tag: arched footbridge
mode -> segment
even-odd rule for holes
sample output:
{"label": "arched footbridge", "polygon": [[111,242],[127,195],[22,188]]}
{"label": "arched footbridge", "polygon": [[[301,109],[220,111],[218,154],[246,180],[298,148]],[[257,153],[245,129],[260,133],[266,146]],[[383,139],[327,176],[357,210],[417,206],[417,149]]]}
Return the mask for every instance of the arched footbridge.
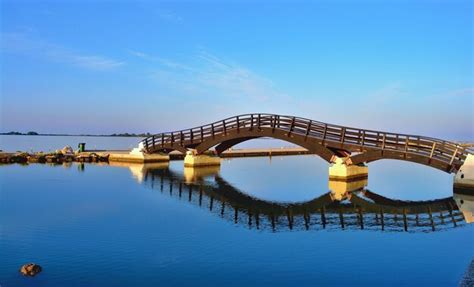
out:
{"label": "arched footbridge", "polygon": [[458,171],[463,164],[468,154],[474,151],[455,142],[423,136],[394,133],[362,129],[330,124],[299,117],[282,115],[258,113],[235,116],[205,125],[183,130],[158,134],[145,138],[142,142],[146,153],[168,152],[176,150],[184,153],[193,148],[199,155],[215,146],[215,152],[219,154],[237,144],[256,138],[267,137],[283,140],[302,147],[329,162],[333,162],[337,157],[344,158],[346,165],[355,165],[383,159],[393,159],[409,161],[432,167],[449,173]]}

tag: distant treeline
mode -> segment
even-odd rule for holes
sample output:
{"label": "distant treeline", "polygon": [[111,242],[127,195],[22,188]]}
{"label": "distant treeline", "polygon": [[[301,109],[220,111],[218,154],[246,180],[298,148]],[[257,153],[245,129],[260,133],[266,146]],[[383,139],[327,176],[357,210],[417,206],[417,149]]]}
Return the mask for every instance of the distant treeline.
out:
{"label": "distant treeline", "polygon": [[152,135],[149,133],[142,133],[138,134],[132,133],[119,133],[99,135],[85,134],[42,134],[32,131],[31,131],[24,133],[13,131],[9,131],[11,132],[0,133],[0,135],[22,135],[37,136],[35,135],[42,136],[82,136],[109,137],[147,137]]}

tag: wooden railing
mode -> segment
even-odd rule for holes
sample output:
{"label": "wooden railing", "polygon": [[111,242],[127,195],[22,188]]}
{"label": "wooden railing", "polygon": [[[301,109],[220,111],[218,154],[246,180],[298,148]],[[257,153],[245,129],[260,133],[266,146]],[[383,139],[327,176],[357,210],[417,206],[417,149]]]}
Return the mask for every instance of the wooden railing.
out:
{"label": "wooden railing", "polygon": [[358,148],[362,150],[374,150],[399,151],[441,161],[450,165],[463,162],[468,153],[473,153],[472,148],[468,148],[457,143],[434,138],[416,135],[401,134],[363,129],[334,125],[303,118],[290,116],[271,114],[246,114],[232,117],[206,125],[183,130],[158,134],[145,138],[143,143],[147,151],[155,150],[169,146],[178,145],[182,146],[204,142],[207,139],[225,135],[230,131],[244,129],[259,129],[266,128],[282,130],[286,131],[289,137],[293,134],[318,139],[325,145],[333,146],[337,144],[341,149],[350,148]]}

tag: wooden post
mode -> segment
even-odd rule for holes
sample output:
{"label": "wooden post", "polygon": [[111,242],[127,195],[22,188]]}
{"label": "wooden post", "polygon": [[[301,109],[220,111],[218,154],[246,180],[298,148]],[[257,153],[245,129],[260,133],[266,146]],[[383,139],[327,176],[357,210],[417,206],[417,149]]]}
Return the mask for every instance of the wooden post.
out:
{"label": "wooden post", "polygon": [[248,216],[248,224],[249,228],[251,228],[252,222],[252,214],[250,209],[247,210]]}
{"label": "wooden post", "polygon": [[258,230],[259,228],[259,221],[260,223],[259,219],[259,215],[258,210],[255,215],[256,227]]}
{"label": "wooden post", "polygon": [[321,210],[321,219],[323,227],[324,229],[326,226],[326,222],[325,211],[325,207],[323,206]]}
{"label": "wooden post", "polygon": [[359,207],[358,210],[359,215],[360,219],[360,225],[361,229],[364,229],[364,226],[363,215],[361,207]]}
{"label": "wooden post", "polygon": [[305,141],[306,141],[310,131],[312,123],[312,121],[311,119],[308,123],[305,136]]}
{"label": "wooden post", "polygon": [[405,231],[408,231],[408,227],[407,218],[406,209],[404,207],[403,211],[403,214],[404,228]]}
{"label": "wooden post", "polygon": [[162,132],[161,140],[162,144],[161,142],[162,149],[164,146],[164,135]]}
{"label": "wooden post", "polygon": [[293,223],[292,212],[290,208],[288,208],[287,211],[287,217],[290,230],[294,229],[293,228]]}
{"label": "wooden post", "polygon": [[214,124],[211,124],[211,130],[212,136],[214,139],[215,135],[214,128]]}
{"label": "wooden post", "polygon": [[454,227],[457,227],[457,224],[453,214],[453,207],[451,203],[449,201],[448,206],[448,208],[451,219],[453,223]]}
{"label": "wooden post", "polygon": [[327,130],[327,124],[324,125],[324,130],[322,140],[323,145],[324,143],[326,138]]}
{"label": "wooden post", "polygon": [[203,187],[202,185],[201,185],[200,184],[199,193],[199,206],[203,205],[202,204]]}
{"label": "wooden post", "polygon": [[223,123],[224,135],[227,135],[226,124],[224,119],[222,122]]}
{"label": "wooden post", "polygon": [[193,136],[193,131],[194,130],[190,129],[190,139],[191,143],[193,143],[194,135]]}
{"label": "wooden post", "polygon": [[456,148],[453,154],[449,164],[450,166],[452,165],[458,151],[458,148],[460,147],[456,146]]}
{"label": "wooden post", "polygon": [[429,218],[431,223],[432,229],[432,231],[435,231],[435,226],[432,213],[431,208],[432,207],[428,206]]}
{"label": "wooden post", "polygon": [[342,230],[343,229],[345,228],[344,218],[343,213],[341,207],[339,210],[339,217]]}
{"label": "wooden post", "polygon": [[409,136],[404,136],[406,137],[405,142],[405,150],[404,157],[406,160],[407,156],[409,141]]}
{"label": "wooden post", "polygon": [[381,226],[383,232],[384,230],[384,215],[383,208],[381,208],[380,210],[381,222]]}
{"label": "wooden post", "polygon": [[200,128],[200,131],[201,143],[204,139],[204,133],[202,125]]}
{"label": "wooden post", "polygon": [[309,216],[306,210],[305,209],[304,214],[303,218],[304,216],[305,226],[306,230],[310,229],[309,228]]}
{"label": "wooden post", "polygon": [[235,205],[234,207],[234,223],[237,223],[238,221],[238,209]]}
{"label": "wooden post", "polygon": [[340,139],[341,147],[342,147],[344,143],[345,137],[346,129],[347,128],[343,127],[341,133],[342,131],[341,136],[341,141]]}
{"label": "wooden post", "polygon": [[276,115],[272,115],[271,120],[272,133],[274,133],[276,124]]}
{"label": "wooden post", "polygon": [[295,117],[293,117],[292,120],[289,131],[287,135],[289,138],[291,135],[291,133],[294,127],[295,121]]}
{"label": "wooden post", "polygon": [[386,133],[383,134],[382,145],[382,152],[385,148],[386,140]]}
{"label": "wooden post", "polygon": [[221,210],[221,216],[225,215],[224,214],[225,208],[225,201],[222,200],[221,203],[222,201]]}
{"label": "wooden post", "polygon": [[260,131],[261,123],[261,114],[258,114],[257,122],[257,126]]}
{"label": "wooden post", "polygon": [[434,153],[436,146],[436,142],[433,142],[433,143],[429,159],[429,162],[428,162],[430,165],[433,156],[434,154]]}
{"label": "wooden post", "polygon": [[275,221],[275,217],[272,212],[271,216],[271,220],[272,230],[275,231],[276,227]]}
{"label": "wooden post", "polygon": [[241,132],[240,131],[240,127],[239,116],[236,117],[237,125],[237,133]]}

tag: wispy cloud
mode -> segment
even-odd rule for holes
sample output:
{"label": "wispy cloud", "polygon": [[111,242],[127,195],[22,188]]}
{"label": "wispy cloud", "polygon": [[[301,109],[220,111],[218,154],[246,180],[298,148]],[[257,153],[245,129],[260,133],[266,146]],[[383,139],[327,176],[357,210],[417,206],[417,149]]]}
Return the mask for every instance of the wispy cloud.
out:
{"label": "wispy cloud", "polygon": [[207,94],[218,95],[222,97],[237,99],[245,99],[262,102],[275,97],[283,97],[285,95],[277,90],[273,82],[269,79],[243,66],[231,61],[222,59],[212,54],[205,51],[199,51],[188,61],[192,64],[186,64],[136,51],[130,52],[136,56],[145,60],[151,61],[157,64],[152,74],[153,79],[160,82],[163,85],[170,86],[190,95],[200,95]]}
{"label": "wispy cloud", "polygon": [[150,55],[143,52],[132,50],[130,52],[132,55],[147,61],[154,62],[164,67],[173,69],[191,71],[194,69],[189,66],[175,61],[174,61],[159,57]]}
{"label": "wispy cloud", "polygon": [[63,63],[86,69],[97,70],[112,70],[122,66],[124,62],[105,57],[99,55],[85,54],[77,52],[73,50],[57,44],[48,42],[40,39],[34,38],[26,34],[20,33],[1,33],[1,49],[2,53],[10,53],[27,55],[33,57],[43,58],[54,62]]}

